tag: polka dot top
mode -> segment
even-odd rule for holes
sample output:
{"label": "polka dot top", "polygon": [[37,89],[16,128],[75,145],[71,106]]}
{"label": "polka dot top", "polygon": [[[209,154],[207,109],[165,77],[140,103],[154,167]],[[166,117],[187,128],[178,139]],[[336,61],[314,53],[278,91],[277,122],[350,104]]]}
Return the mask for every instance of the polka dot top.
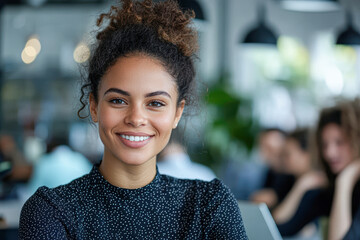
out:
{"label": "polka dot top", "polygon": [[94,166],[90,173],[67,184],[51,189],[44,187],[39,188],[34,195],[29,198],[22,208],[19,232],[21,239],[143,239],[247,239],[239,209],[236,201],[230,191],[223,183],[216,179],[210,182],[206,182],[198,180],[182,180],[158,173],[151,183],[139,189],[124,189],[112,185],[103,178],[99,171],[98,166]]}

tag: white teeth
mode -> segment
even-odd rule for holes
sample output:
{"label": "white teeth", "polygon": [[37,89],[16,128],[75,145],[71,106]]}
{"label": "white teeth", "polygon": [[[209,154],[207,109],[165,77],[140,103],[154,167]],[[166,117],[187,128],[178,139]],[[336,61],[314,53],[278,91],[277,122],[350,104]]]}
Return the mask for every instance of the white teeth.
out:
{"label": "white teeth", "polygon": [[137,142],[146,140],[150,137],[148,136],[135,136],[121,135],[121,137],[131,141]]}

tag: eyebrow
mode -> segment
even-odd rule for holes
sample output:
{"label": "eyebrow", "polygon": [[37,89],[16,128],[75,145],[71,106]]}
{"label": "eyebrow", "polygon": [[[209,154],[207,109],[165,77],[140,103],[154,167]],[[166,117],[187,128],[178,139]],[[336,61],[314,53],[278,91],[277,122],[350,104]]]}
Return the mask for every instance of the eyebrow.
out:
{"label": "eyebrow", "polygon": [[162,95],[169,97],[171,100],[171,98],[170,94],[164,91],[158,91],[150,93],[149,93],[144,96],[147,97],[151,97],[155,96]]}
{"label": "eyebrow", "polygon": [[[121,94],[126,96],[130,96],[130,93],[121,89],[117,88],[111,88],[107,90],[104,94],[104,96],[109,93],[116,93]],[[165,91],[154,91],[156,92],[152,92],[145,95],[145,97],[151,97],[155,96],[162,95],[166,96],[171,99],[171,98],[170,94]]]}
{"label": "eyebrow", "polygon": [[128,96],[130,96],[130,93],[126,91],[116,88],[111,88],[107,90],[104,94],[104,96],[109,93],[113,93],[111,92],[117,93]]}

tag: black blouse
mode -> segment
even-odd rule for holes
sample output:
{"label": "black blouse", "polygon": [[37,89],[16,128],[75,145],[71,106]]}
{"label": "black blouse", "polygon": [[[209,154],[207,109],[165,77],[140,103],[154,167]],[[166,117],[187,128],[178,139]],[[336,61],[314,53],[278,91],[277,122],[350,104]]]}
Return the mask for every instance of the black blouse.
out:
{"label": "black blouse", "polygon": [[198,180],[183,180],[164,175],[157,174],[153,181],[144,187],[137,189],[125,189],[114,186],[105,180],[98,170],[98,166],[94,166],[90,173],[65,185],[50,189],[42,186],[24,205],[21,213],[19,234],[21,239],[247,239],[239,209],[236,201],[228,188],[220,181],[216,179],[210,182],[206,182]]}

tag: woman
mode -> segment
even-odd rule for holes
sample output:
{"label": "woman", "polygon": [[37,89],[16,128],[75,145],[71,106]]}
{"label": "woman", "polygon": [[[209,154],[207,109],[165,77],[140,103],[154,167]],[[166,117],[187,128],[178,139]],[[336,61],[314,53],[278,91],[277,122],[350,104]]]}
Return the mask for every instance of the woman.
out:
{"label": "woman", "polygon": [[296,233],[305,225],[320,216],[330,216],[329,223],[329,230],[328,235],[329,239],[358,239],[360,236],[353,238],[349,237],[352,233],[354,227],[350,228],[351,221],[359,209],[360,201],[360,183],[359,179],[360,175],[359,153],[360,135],[360,102],[357,98],[356,100],[340,103],[334,107],[325,109],[321,112],[316,131],[316,141],[317,157],[320,161],[327,176],[328,185],[329,186],[307,191],[299,204],[298,209],[288,221],[282,224],[278,225],[280,232],[284,235],[291,235]]}
{"label": "woman", "polygon": [[156,156],[167,144],[173,128],[176,128],[184,109],[191,101],[191,88],[195,73],[193,61],[197,43],[197,33],[190,26],[193,13],[181,11],[175,1],[169,1],[153,3],[149,0],[142,1],[122,0],[122,7],[112,7],[109,13],[101,15],[97,22],[99,27],[105,19],[109,21],[108,26],[97,34],[97,44],[89,64],[88,77],[83,87],[81,101],[84,109],[87,103],[84,99],[84,94],[89,96],[88,103],[92,120],[98,124],[99,134],[104,146],[104,153],[100,165],[94,166],[90,173],[68,184],[52,189],[42,187],[27,201],[22,210],[20,222],[20,239],[27,239],[186,239],[247,239],[238,207],[235,199],[228,189],[218,180],[207,182],[196,180],[182,180],[159,174],[156,167]]}

